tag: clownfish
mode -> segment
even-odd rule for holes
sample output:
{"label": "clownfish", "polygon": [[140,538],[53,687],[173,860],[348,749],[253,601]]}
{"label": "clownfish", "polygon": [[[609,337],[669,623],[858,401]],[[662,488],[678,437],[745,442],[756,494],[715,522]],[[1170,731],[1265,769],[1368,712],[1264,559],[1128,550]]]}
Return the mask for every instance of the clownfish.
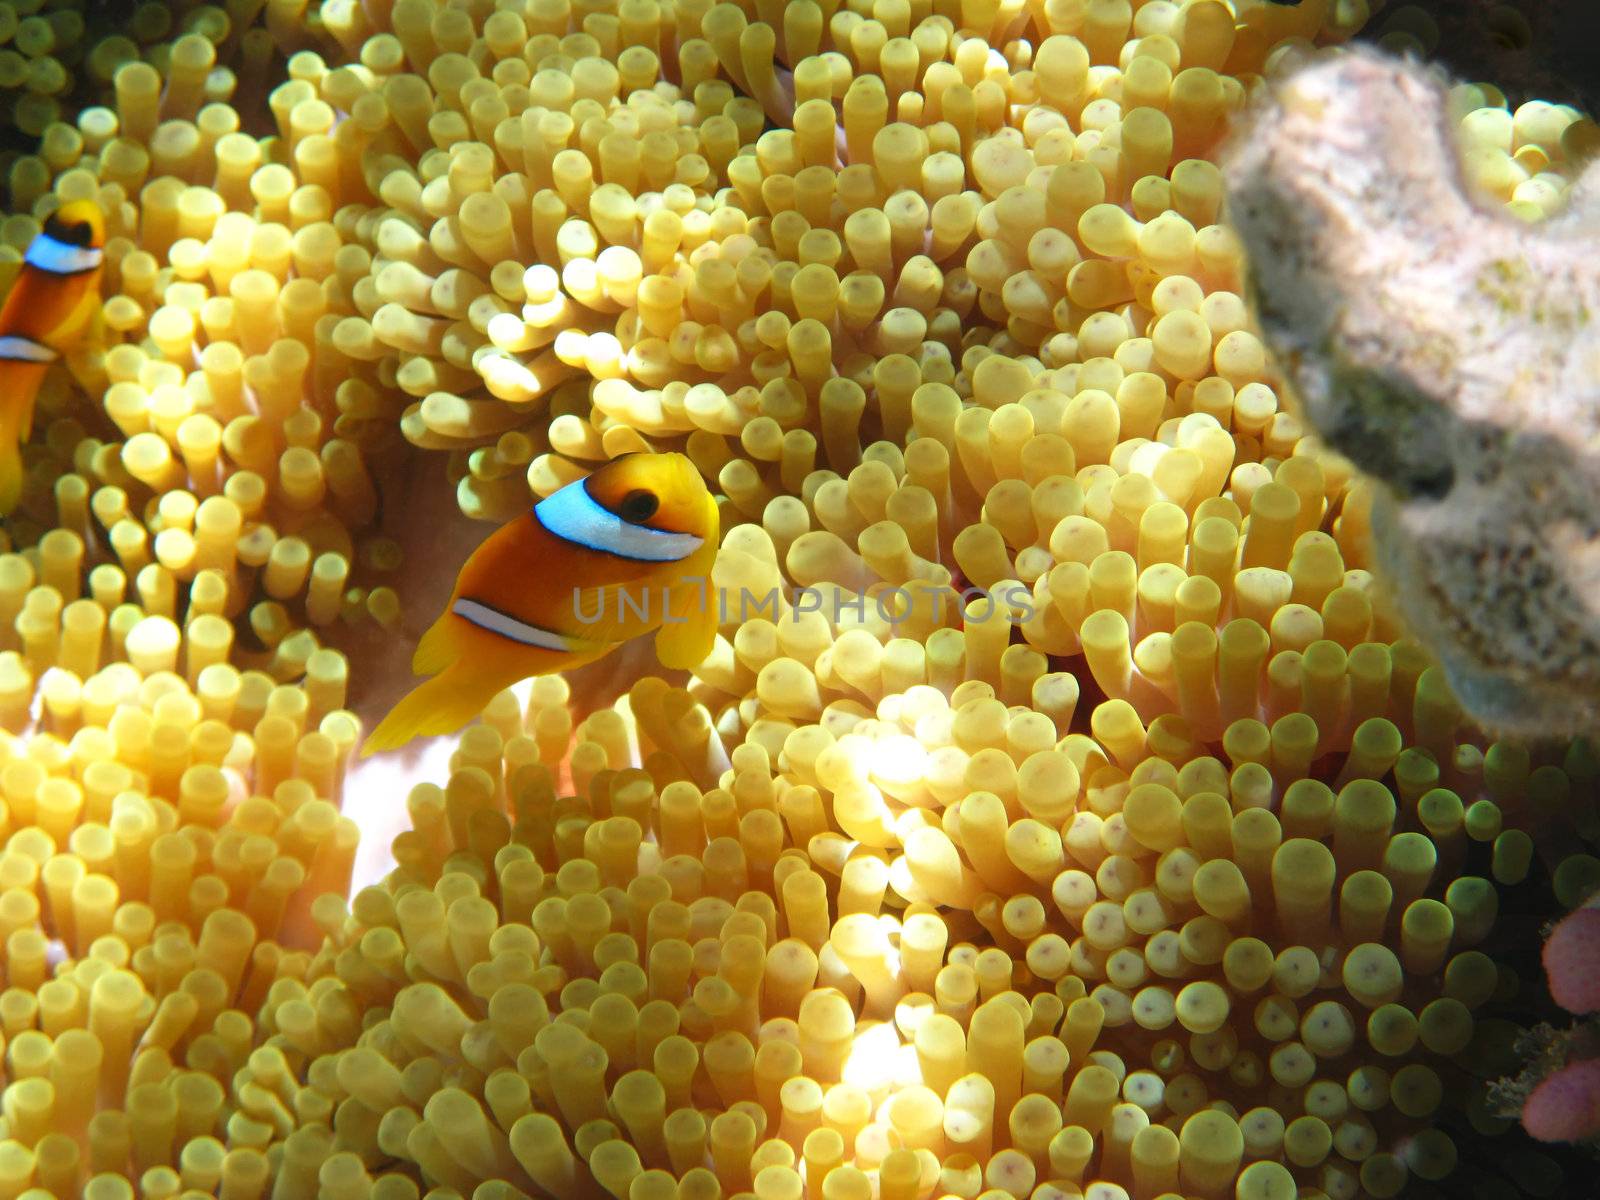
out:
{"label": "clownfish", "polygon": [[0,310],[0,514],[11,513],[19,499],[23,483],[21,445],[30,436],[36,394],[48,369],[82,334],[100,303],[99,280],[104,251],[105,223],[97,203],[85,200],[65,203],[46,220],[42,232],[30,242],[19,273]]}
{"label": "clownfish", "polygon": [[404,697],[366,738],[361,756],[398,747],[417,737],[450,733],[470,722],[497,693],[521,679],[571,668],[599,659],[625,642],[655,629],[654,647],[662,665],[672,670],[694,668],[712,652],[719,618],[709,578],[718,547],[719,509],[695,466],[679,453],[633,453],[614,459],[585,478],[561,488],[486,538],[463,566],[445,611],[423,636],[412,659],[413,674],[434,676]]}

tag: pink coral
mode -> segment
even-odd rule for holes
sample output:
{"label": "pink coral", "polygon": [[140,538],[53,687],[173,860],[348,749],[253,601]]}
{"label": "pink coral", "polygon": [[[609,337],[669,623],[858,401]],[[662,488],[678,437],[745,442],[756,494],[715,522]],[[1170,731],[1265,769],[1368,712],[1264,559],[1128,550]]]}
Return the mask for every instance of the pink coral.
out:
{"label": "pink coral", "polygon": [[1552,996],[1561,1007],[1573,1013],[1588,1013],[1600,1010],[1600,908],[1586,907],[1571,913],[1556,926],[1544,947],[1543,960]]}
{"label": "pink coral", "polygon": [[1546,1142],[1574,1141],[1595,1137],[1600,1131],[1600,1058],[1573,1063],[1549,1076],[1532,1091],[1523,1109],[1522,1124],[1533,1137]]}
{"label": "pink coral", "polygon": [[[1545,1024],[1528,1034],[1538,1048],[1534,1061],[1518,1080],[1507,1083],[1506,1097],[1520,1103],[1522,1125],[1533,1137],[1546,1142],[1600,1141],[1600,1028],[1592,1018],[1570,1030],[1558,1031]],[[1593,900],[1556,923],[1543,948],[1543,961],[1551,996],[1562,1008],[1577,1015],[1600,1012],[1600,906]]]}

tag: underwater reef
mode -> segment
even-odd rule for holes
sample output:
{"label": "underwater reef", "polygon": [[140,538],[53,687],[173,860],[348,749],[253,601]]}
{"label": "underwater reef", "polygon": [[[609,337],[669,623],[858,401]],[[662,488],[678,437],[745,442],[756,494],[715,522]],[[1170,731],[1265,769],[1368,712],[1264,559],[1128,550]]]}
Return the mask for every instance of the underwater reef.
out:
{"label": "underwater reef", "polygon": [[[1487,66],[1464,83],[1396,57],[1451,51],[1448,13],[1362,0],[256,0],[125,5],[1,2],[0,432],[18,448],[0,560],[0,1200],[1280,1200],[1593,1198],[1600,763],[1581,588],[1551,573],[1586,560],[1586,489],[1585,313],[1551,261],[1589,242],[1597,130],[1583,96]],[[492,634],[547,649],[541,618],[608,546],[653,555],[655,534],[710,558],[699,661],[668,670],[671,626],[621,625],[592,662],[500,687]],[[1503,485],[1474,510],[1533,548],[1488,607],[1440,504],[1491,460]],[[429,736],[363,758],[364,738],[430,673],[494,681]],[[679,454],[706,509],[692,528],[644,474]],[[1494,29],[1530,57],[1555,26],[1498,15]],[[481,662],[425,631],[454,614],[472,623]],[[1460,273],[1496,253],[1505,267],[1472,293]],[[567,545],[517,551],[529,520]]]}
{"label": "underwater reef", "polygon": [[1600,172],[1592,167],[1576,179],[1559,213],[1538,221],[1481,202],[1476,172],[1495,168],[1479,157],[1461,165],[1444,82],[1400,60],[1353,53],[1291,77],[1228,154],[1231,221],[1251,252],[1252,288],[1263,327],[1315,431],[1381,484],[1373,512],[1376,556],[1411,627],[1423,632],[1473,719],[1493,731],[1539,739],[1595,729],[1597,711],[1592,510],[1595,326],[1600,294],[1584,248],[1595,238]]}

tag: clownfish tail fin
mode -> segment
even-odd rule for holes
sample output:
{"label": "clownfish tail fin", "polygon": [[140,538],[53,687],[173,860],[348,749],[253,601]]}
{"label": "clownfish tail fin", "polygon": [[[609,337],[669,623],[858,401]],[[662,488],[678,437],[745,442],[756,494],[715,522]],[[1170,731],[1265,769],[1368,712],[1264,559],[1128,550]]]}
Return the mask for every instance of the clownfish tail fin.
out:
{"label": "clownfish tail fin", "polygon": [[365,758],[377,752],[396,749],[419,737],[438,736],[456,732],[480,714],[487,699],[481,680],[474,680],[467,671],[450,669],[424,682],[402,698],[365,739],[360,754]]}

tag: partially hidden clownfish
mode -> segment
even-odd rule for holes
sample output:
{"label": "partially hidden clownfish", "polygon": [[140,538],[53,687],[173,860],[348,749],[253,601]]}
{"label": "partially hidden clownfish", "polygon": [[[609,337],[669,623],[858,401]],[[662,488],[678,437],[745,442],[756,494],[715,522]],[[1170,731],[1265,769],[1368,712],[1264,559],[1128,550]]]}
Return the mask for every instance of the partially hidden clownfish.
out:
{"label": "partially hidden clownfish", "polygon": [[414,738],[452,733],[472,720],[497,693],[521,679],[572,668],[601,658],[625,642],[654,630],[656,655],[667,669],[689,669],[710,655],[718,627],[718,603],[709,578],[718,547],[719,514],[714,500],[695,466],[679,453],[633,453],[614,459],[583,479],[563,487],[488,537],[463,566],[446,610],[421,639],[411,664],[414,674],[434,676],[404,697],[366,739],[361,756],[402,746]]}
{"label": "partially hidden clownfish", "polygon": [[85,200],[66,203],[47,218],[42,231],[30,242],[19,273],[0,310],[0,514],[9,514],[19,500],[23,482],[21,446],[30,436],[36,395],[47,371],[83,334],[101,303],[99,284],[105,238],[104,218],[96,202]]}

